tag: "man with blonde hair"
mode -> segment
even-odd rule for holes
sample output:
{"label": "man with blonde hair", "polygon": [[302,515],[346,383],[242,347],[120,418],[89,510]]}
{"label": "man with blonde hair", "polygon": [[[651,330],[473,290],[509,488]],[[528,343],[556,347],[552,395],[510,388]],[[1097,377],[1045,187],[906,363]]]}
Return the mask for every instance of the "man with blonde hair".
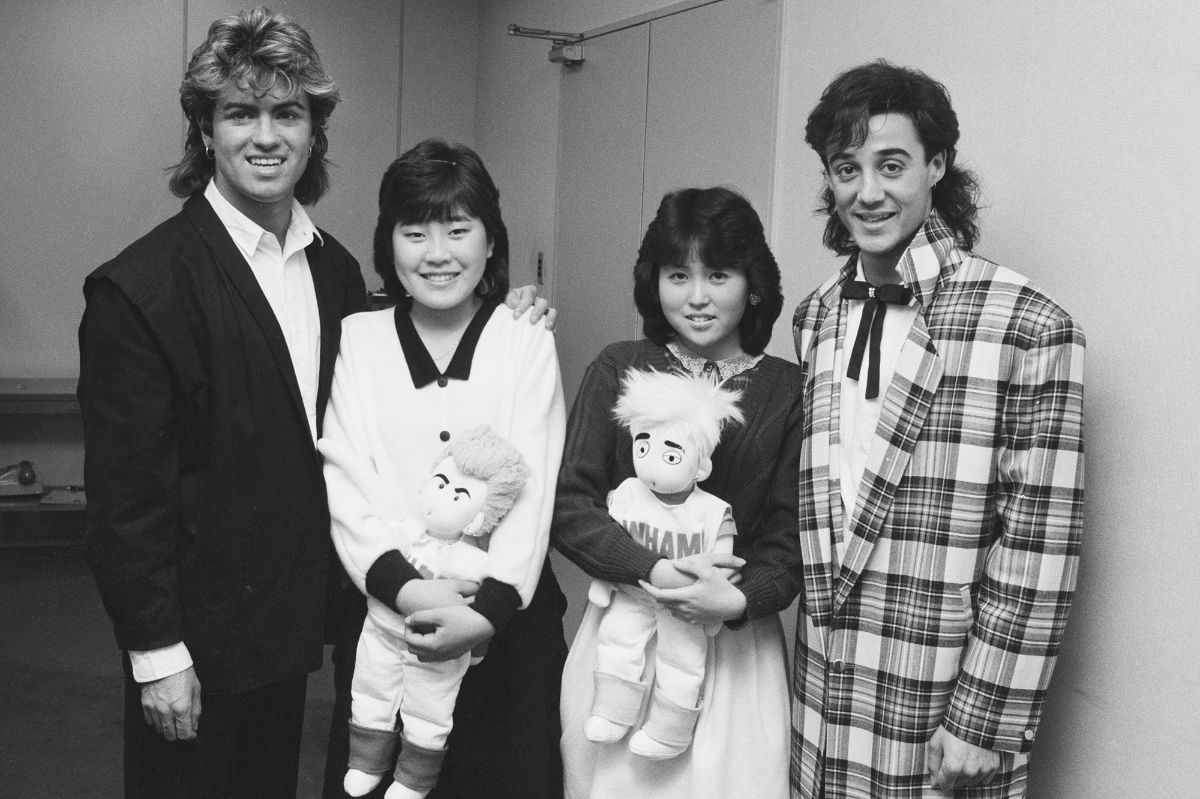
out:
{"label": "man with blonde hair", "polygon": [[303,27],[262,7],[216,20],[192,56],[179,93],[188,125],[184,157],[171,174],[171,189],[186,200],[181,211],[88,276],[84,288],[87,306],[80,328],[81,369],[79,391],[84,423],[89,532],[86,550],[120,647],[125,651],[125,795],[129,797],[294,797],[308,673],[322,666],[327,599],[336,586],[321,460],[314,443],[319,434],[343,317],[366,308],[366,291],[358,264],[338,242],[312,224],[302,204],[314,204],[327,189],[325,124],[340,96]]}

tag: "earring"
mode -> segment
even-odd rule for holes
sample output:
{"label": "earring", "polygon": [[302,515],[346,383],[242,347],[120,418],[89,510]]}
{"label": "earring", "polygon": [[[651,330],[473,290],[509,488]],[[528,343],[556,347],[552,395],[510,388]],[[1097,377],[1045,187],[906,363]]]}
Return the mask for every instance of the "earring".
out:
{"label": "earring", "polygon": [[757,306],[761,302],[761,298],[758,294],[751,293],[748,298],[749,304]]}
{"label": "earring", "polygon": [[215,150],[211,147],[205,147],[205,154],[209,160],[213,160],[215,156]]}

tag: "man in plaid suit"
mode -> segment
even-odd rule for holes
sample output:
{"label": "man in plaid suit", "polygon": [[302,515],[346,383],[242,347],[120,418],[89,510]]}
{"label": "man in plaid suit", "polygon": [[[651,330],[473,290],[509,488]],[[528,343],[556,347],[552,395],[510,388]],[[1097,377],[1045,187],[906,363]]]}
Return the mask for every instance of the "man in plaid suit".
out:
{"label": "man in plaid suit", "polygon": [[877,61],[843,73],[829,86],[807,121],[806,138],[825,165],[826,244],[849,261],[799,306],[793,322],[797,355],[805,374],[805,426],[801,465],[800,508],[805,584],[796,642],[792,751],[793,797],[1019,797],[1025,794],[1027,763],[1076,582],[1083,502],[1082,385],[1084,334],[1064,310],[1018,274],[970,252],[977,238],[975,180],[955,162],[958,123],[945,88],[922,73]]}

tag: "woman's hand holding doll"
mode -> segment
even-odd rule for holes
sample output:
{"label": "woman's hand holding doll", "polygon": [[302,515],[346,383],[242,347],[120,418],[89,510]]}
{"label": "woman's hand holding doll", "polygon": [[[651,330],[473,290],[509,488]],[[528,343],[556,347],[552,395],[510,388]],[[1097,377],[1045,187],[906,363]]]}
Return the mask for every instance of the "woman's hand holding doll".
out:
{"label": "woman's hand holding doll", "polygon": [[406,618],[405,642],[410,650],[421,662],[436,662],[452,660],[490,639],[495,634],[492,626],[485,618],[468,607],[471,597],[479,590],[479,582],[455,579],[415,579],[407,581],[397,594],[396,607]]}
{"label": "woman's hand holding doll", "polygon": [[404,640],[409,650],[422,662],[435,662],[452,660],[472,650],[491,639],[495,633],[493,626],[485,617],[463,604],[419,611],[407,617]]}
{"label": "woman's hand holding doll", "polygon": [[[651,582],[640,581],[642,588],[677,618],[696,625],[738,619],[744,615],[746,607],[745,595],[734,586],[739,577],[737,571],[746,561],[729,553],[707,552],[670,561],[660,560],[651,572]],[[670,566],[674,574],[665,576],[674,581],[676,575],[688,581],[682,585],[660,585],[654,580],[655,572],[668,572],[665,568],[660,569],[661,563]]]}

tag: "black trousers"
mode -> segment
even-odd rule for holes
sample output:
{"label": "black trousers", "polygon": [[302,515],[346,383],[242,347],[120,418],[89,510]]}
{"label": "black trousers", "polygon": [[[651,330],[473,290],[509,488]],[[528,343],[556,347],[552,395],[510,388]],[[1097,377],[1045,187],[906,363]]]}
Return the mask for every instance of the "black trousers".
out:
{"label": "black trousers", "polygon": [[166,797],[189,799],[295,799],[307,682],[306,674],[238,694],[223,695],[202,691],[202,706],[197,737],[191,741],[168,742],[145,722],[141,706],[141,687],[131,678],[126,657],[124,753],[125,799],[162,799]]}
{"label": "black trousers", "polygon": [[[527,608],[516,613],[505,629],[491,641],[484,661],[468,670],[456,702],[447,754],[437,786],[427,799],[561,799],[563,793],[559,709],[561,677],[567,649],[561,620],[567,604],[547,559],[534,596]],[[336,696],[325,778],[324,799],[343,799],[342,781],[347,767],[350,689],[358,637],[365,615],[365,599],[351,586],[343,602],[347,622],[334,654]],[[387,776],[370,797],[381,797],[392,781]]]}

